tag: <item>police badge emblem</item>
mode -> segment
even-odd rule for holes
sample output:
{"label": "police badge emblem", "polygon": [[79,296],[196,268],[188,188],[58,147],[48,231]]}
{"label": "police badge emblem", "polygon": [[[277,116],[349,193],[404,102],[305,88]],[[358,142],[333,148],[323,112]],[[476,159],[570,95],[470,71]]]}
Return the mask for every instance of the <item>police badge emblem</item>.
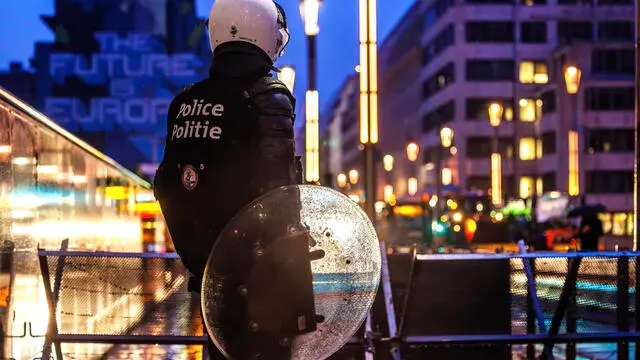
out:
{"label": "police badge emblem", "polygon": [[198,183],[198,175],[194,167],[190,165],[183,166],[181,179],[182,179],[183,186],[189,191],[195,189]]}

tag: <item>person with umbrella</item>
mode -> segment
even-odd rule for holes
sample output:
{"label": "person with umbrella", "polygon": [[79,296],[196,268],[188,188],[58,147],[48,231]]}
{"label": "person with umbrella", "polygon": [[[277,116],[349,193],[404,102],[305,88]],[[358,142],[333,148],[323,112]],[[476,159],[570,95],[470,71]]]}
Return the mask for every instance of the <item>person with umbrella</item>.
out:
{"label": "person with umbrella", "polygon": [[598,216],[598,213],[606,211],[603,205],[585,205],[572,210],[568,215],[569,218],[574,217],[581,217],[580,224],[577,235],[581,243],[581,250],[586,251],[598,251],[598,245],[600,237],[604,235],[602,223]]}

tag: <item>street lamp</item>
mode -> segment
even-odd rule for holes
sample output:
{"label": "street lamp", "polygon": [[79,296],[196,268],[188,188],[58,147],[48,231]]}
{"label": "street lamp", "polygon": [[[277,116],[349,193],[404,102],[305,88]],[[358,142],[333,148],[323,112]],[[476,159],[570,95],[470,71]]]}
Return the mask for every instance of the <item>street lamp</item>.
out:
{"label": "street lamp", "polygon": [[306,145],[306,182],[319,182],[319,96],[316,84],[316,38],[319,31],[318,20],[319,14],[320,0],[301,0],[300,6],[300,10],[303,21],[308,44],[308,88],[305,99],[306,109],[306,135],[305,139]]}
{"label": "street lamp", "polygon": [[283,66],[278,73],[278,79],[284,83],[287,87],[292,94],[294,90],[295,74],[296,74],[295,69],[293,66]]}
{"label": "street lamp", "polygon": [[359,179],[359,173],[357,170],[353,169],[351,170],[350,170],[348,174],[349,182],[354,185],[358,183]]}
{"label": "street lamp", "polygon": [[339,188],[343,188],[347,186],[347,177],[344,173],[340,173],[342,174],[337,175],[337,184]]}
{"label": "street lamp", "polygon": [[489,105],[488,109],[489,117],[489,121],[494,130],[492,141],[491,168],[491,196],[493,205],[498,205],[502,203],[502,186],[501,179],[502,181],[501,157],[498,145],[498,128],[501,122],[504,109],[500,103],[494,102]]}
{"label": "street lamp", "polygon": [[568,134],[568,192],[570,196],[578,196],[580,193],[580,180],[579,157],[579,149],[580,129],[578,121],[578,94],[580,89],[581,75],[581,71],[577,66],[569,65],[564,68],[564,77],[567,92],[572,99],[573,115],[571,129]]}
{"label": "street lamp", "polygon": [[451,128],[447,127],[443,127],[440,131],[440,135],[441,143],[443,147],[448,148],[452,146],[453,140],[454,132]]}
{"label": "street lamp", "polygon": [[388,154],[383,157],[383,166],[385,170],[385,171],[389,172],[393,170],[394,162],[394,158],[392,155]]}
{"label": "street lamp", "polygon": [[411,142],[407,144],[406,149],[407,157],[410,162],[414,162],[418,159],[419,151],[420,149],[418,144],[414,142]]}

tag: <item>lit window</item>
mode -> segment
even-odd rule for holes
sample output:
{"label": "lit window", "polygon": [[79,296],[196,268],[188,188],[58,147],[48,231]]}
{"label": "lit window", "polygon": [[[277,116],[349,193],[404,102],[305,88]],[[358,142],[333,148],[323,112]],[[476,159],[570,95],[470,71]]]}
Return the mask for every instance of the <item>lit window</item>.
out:
{"label": "lit window", "polygon": [[606,234],[610,233],[612,229],[612,215],[609,213],[601,213],[597,215],[599,216],[598,217],[602,223],[603,229],[603,233]]}
{"label": "lit window", "polygon": [[627,217],[628,217],[626,213],[614,213],[613,216],[612,227],[612,231],[610,232],[614,235],[621,236],[626,235],[627,225]]}
{"label": "lit window", "polygon": [[513,108],[510,106],[504,108],[503,117],[505,121],[512,121],[513,119]]}
{"label": "lit window", "polygon": [[408,194],[411,195],[411,196],[416,194],[417,193],[418,183],[416,178],[409,178],[408,181]]}
{"label": "lit window", "polygon": [[452,172],[450,168],[443,168],[442,171],[442,177],[441,177],[443,186],[444,185],[448,185],[452,183]]}
{"label": "lit window", "polygon": [[524,122],[532,122],[536,120],[536,102],[532,99],[519,99],[519,110],[520,108],[519,114],[520,120]]}
{"label": "lit window", "polygon": [[392,185],[386,185],[384,188],[384,201],[388,203],[390,203],[391,202],[394,195],[394,190]]}
{"label": "lit window", "polygon": [[634,215],[633,213],[629,213],[627,219],[627,235],[629,236],[633,236],[634,222]]}
{"label": "lit window", "polygon": [[535,139],[531,137],[520,138],[519,147],[519,158],[522,160],[535,160],[536,151],[535,150]]}
{"label": "lit window", "polygon": [[525,83],[546,84],[548,81],[548,71],[547,66],[545,62],[524,61],[520,63],[519,72],[519,78],[521,83]]}
{"label": "lit window", "polygon": [[544,183],[542,177],[538,177],[536,183],[536,188],[537,194],[543,194],[544,187]]}
{"label": "lit window", "polygon": [[520,198],[525,199],[531,197],[533,193],[534,182],[534,178],[532,177],[521,177],[520,180]]}
{"label": "lit window", "polygon": [[536,139],[536,158],[541,159],[543,156],[543,152],[542,139],[538,139],[537,141]]}

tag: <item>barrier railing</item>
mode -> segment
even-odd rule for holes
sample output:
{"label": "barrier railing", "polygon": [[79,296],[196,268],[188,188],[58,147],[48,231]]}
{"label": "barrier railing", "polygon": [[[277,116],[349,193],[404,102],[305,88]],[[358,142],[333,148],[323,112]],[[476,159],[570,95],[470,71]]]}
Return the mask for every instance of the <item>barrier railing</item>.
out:
{"label": "barrier railing", "polygon": [[[616,347],[606,349],[617,354],[617,359],[629,359],[634,352],[637,360],[640,355],[633,350],[640,340],[635,310],[638,305],[636,274],[639,270],[637,258],[640,253],[622,252],[579,253],[467,254],[422,255],[413,253],[389,256],[390,280],[396,307],[393,322],[401,324],[395,336],[379,335],[375,338],[376,358],[385,359],[410,358],[417,353],[434,358],[511,359],[515,352],[528,359],[552,359],[557,356],[568,359],[575,359],[582,354],[577,344],[615,343]],[[375,317],[379,328],[384,328],[385,318],[389,313],[378,311]]]}
{"label": "barrier railing", "polygon": [[61,343],[203,345],[206,341],[199,310],[199,299],[187,290],[187,274],[176,253],[159,254],[155,253],[114,253],[68,252],[63,245],[61,251],[38,251],[50,316],[42,359],[49,359],[53,347],[57,359],[64,359]]}
{"label": "barrier railing", "polygon": [[[639,252],[570,253],[423,255],[412,252],[408,254],[383,256],[384,268],[378,306],[356,336],[335,359],[352,357],[354,351],[370,359],[437,358],[511,359],[515,352],[527,359],[563,357],[570,360],[584,354],[580,345],[588,343],[614,343],[618,359],[629,359],[640,338],[635,310],[638,306],[636,275],[638,271]],[[67,252],[64,247],[59,251],[38,250],[51,315],[43,353],[44,360],[55,350],[56,359],[64,359],[62,343],[89,343],[116,344],[106,353],[116,351],[119,344],[161,344],[204,345],[206,341],[199,310],[199,299],[188,292],[186,286],[186,273],[176,254]]]}

